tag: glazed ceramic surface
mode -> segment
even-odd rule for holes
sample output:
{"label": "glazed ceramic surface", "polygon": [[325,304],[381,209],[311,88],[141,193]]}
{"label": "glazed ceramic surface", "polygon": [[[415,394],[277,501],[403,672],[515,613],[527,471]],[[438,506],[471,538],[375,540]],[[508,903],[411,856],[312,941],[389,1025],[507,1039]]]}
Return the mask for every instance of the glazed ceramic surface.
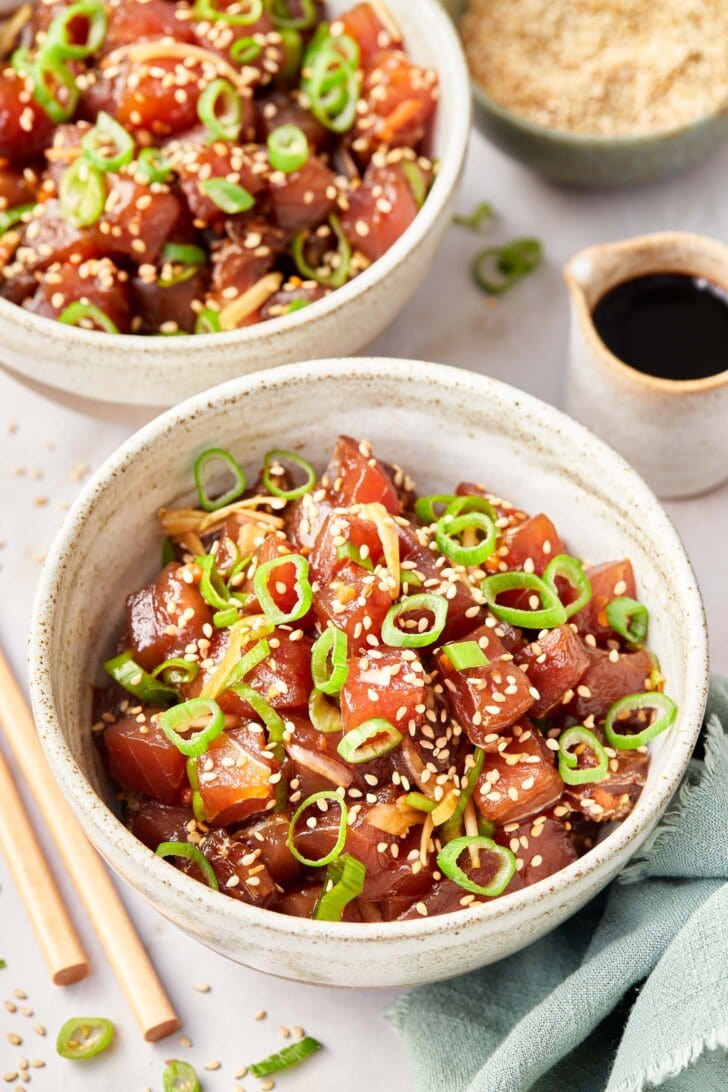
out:
{"label": "glazed ceramic surface", "polygon": [[690,496],[710,489],[728,479],[728,357],[724,372],[703,379],[679,381],[658,378],[639,372],[614,356],[598,336],[590,315],[604,293],[623,281],[650,273],[678,272],[706,278],[728,290],[728,246],[706,237],[683,233],[659,233],[588,248],[573,257],[564,270],[571,295],[571,343],[565,402],[570,413],[606,439],[640,471],[660,496],[671,497]]}
{"label": "glazed ceramic surface", "polygon": [[[216,951],[255,968],[302,981],[359,987],[422,983],[455,975],[495,960],[535,940],[576,911],[618,872],[656,823],[686,767],[701,721],[707,686],[707,655],[703,609],[692,571],[674,529],[651,492],[631,468],[590,433],[553,408],[496,381],[438,365],[377,359],[314,362],[237,380],[199,396],[153,421],[123,445],[90,481],[70,513],[44,567],[33,618],[30,678],[35,716],[52,768],[90,838],[113,868],[163,914]],[[158,858],[124,828],[107,801],[113,800],[91,737],[91,680],[100,680],[102,660],[113,651],[123,620],[125,596],[152,578],[159,569],[161,536],[156,515],[159,506],[191,499],[192,464],[198,452],[211,445],[228,447],[252,474],[269,448],[282,445],[301,452],[322,470],[337,431],[371,439],[381,459],[399,462],[414,474],[422,492],[441,492],[463,478],[481,480],[527,509],[548,511],[573,549],[588,560],[631,557],[651,619],[650,645],[657,653],[680,715],[673,729],[656,742],[647,786],[629,818],[585,857],[549,879],[485,906],[427,920],[364,925],[332,924],[296,919],[248,906],[215,893]]]}
{"label": "glazed ceramic surface", "polygon": [[[476,123],[483,133],[500,149],[551,180],[581,186],[616,186],[650,182],[680,170],[705,158],[728,134],[728,102],[716,113],[675,129],[641,136],[615,137],[596,137],[555,130],[532,122],[500,105],[473,80],[472,85]],[[441,0],[456,23],[466,6],[467,0]]]}
{"label": "glazed ceramic surface", "polygon": [[[42,318],[0,298],[0,363],[36,381],[92,400],[166,407],[229,378],[297,360],[356,352],[378,336],[405,306],[430,268],[452,216],[456,186],[462,170],[470,126],[471,112],[467,68],[456,32],[437,0],[387,0],[387,6],[401,29],[409,53],[416,62],[436,68],[440,78],[440,96],[431,149],[440,166],[433,187],[415,221],[385,255],[347,285],[309,307],[271,321],[229,333],[175,338],[112,335],[80,329]],[[329,0],[328,9],[334,15],[350,8],[355,0]]]}

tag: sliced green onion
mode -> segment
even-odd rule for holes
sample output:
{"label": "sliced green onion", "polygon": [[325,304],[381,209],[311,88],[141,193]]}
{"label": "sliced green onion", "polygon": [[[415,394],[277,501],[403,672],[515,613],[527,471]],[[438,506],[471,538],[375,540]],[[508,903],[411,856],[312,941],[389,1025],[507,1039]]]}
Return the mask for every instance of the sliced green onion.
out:
{"label": "sliced green onion", "polygon": [[186,771],[189,783],[192,790],[192,808],[194,817],[200,822],[206,822],[206,814],[203,800],[199,790],[199,780],[197,766],[197,758],[188,758],[186,762]]}
{"label": "sliced green onion", "polygon": [[[224,731],[224,716],[218,704],[213,699],[197,697],[189,700],[164,711],[159,717],[159,724],[168,740],[186,757],[196,757],[207,752],[211,743]],[[209,715],[209,720],[206,726],[188,736],[180,735],[194,720]]]}
{"label": "sliced green onion", "polygon": [[117,335],[121,332],[114,322],[99,308],[95,305],[87,302],[82,302],[77,300],[67,306],[58,317],[59,322],[73,326],[87,328],[89,323],[107,333]]}
{"label": "sliced green onion", "polygon": [[[562,733],[559,739],[559,757],[558,762],[559,774],[566,785],[581,785],[600,781],[609,776],[609,757],[602,744],[593,732],[582,726],[573,726]],[[596,766],[578,769],[578,756],[572,753],[571,748],[585,745],[593,754],[597,760]]]}
{"label": "sliced green onion", "polygon": [[59,198],[64,219],[72,221],[77,227],[86,227],[97,223],[103,214],[107,195],[106,185],[103,172],[97,169],[84,158],[80,156],[62,175],[59,185]]}
{"label": "sliced green onion", "polygon": [[176,560],[176,554],[174,545],[168,537],[163,538],[161,553],[161,568],[165,568],[167,565]]}
{"label": "sliced green onion", "polygon": [[[677,705],[665,694],[653,691],[625,696],[614,703],[607,713],[604,729],[607,742],[616,749],[625,750],[636,749],[643,746],[670,727],[677,717]],[[659,714],[653,722],[639,733],[625,735],[615,730],[615,723],[624,719],[626,714],[651,708]]]}
{"label": "sliced green onion", "polygon": [[136,172],[140,174],[150,183],[165,183],[170,177],[172,170],[171,166],[159,148],[143,148],[137,155]]}
{"label": "sliced green onion", "polygon": [[114,1026],[110,1020],[97,1017],[75,1017],[66,1021],[59,1030],[56,1045],[57,1052],[61,1057],[71,1060],[87,1059],[97,1055],[106,1050],[112,1042],[114,1035]]}
{"label": "sliced green onion", "polygon": [[[53,19],[48,29],[42,51],[64,58],[81,59],[99,51],[106,37],[108,21],[104,5],[96,0],[81,0],[61,10]],[[73,40],[69,28],[77,21],[86,20],[88,27],[84,41],[80,43],[75,41],[78,24],[74,27]]]}
{"label": "sliced green onion", "polygon": [[405,803],[412,809],[428,813],[433,811],[437,806],[436,802],[422,793],[414,791],[408,793],[405,797]]}
{"label": "sliced green onion", "polygon": [[310,232],[305,230],[295,234],[291,246],[291,254],[300,275],[305,279],[314,281],[326,287],[333,288],[341,287],[348,279],[351,268],[351,247],[348,240],[341,227],[338,217],[333,214],[329,217],[329,223],[337,239],[336,263],[331,265],[330,272],[323,268],[315,268],[309,264],[305,256],[305,248]]}
{"label": "sliced green onion", "polygon": [[198,246],[191,244],[184,244],[169,242],[163,246],[161,253],[162,259],[171,263],[192,266],[200,266],[206,264],[207,258],[205,250]]}
{"label": "sliced green onion", "polygon": [[[479,512],[489,516],[495,524],[498,515],[486,498],[476,495],[459,496],[450,494],[422,496],[415,503],[415,512],[419,520],[428,525],[436,523],[446,515],[455,516],[471,512]],[[438,513],[435,509],[442,506],[442,512]]]}
{"label": "sliced green onion", "polygon": [[[334,695],[340,692],[348,676],[348,639],[344,632],[335,627],[329,627],[317,638],[313,646],[311,656],[311,670],[314,686],[326,695]],[[329,671],[329,660],[331,667]]]}
{"label": "sliced green onion", "polygon": [[337,747],[338,754],[347,762],[357,765],[371,761],[387,754],[396,748],[402,742],[402,734],[390,722],[383,718],[371,718],[345,734]]}
{"label": "sliced green onion", "polygon": [[477,641],[471,640],[445,645],[443,651],[447,656],[452,666],[456,670],[462,671],[478,667],[487,666],[490,661],[485,655]]}
{"label": "sliced green onion", "polygon": [[[254,575],[254,593],[263,612],[275,626],[298,620],[306,615],[312,604],[313,594],[308,578],[309,562],[299,554],[288,554],[275,558],[260,565]],[[291,611],[285,612],[278,608],[269,590],[269,578],[280,565],[293,564],[296,571],[296,581],[295,585],[297,600]]]}
{"label": "sliced green onion", "polygon": [[193,19],[213,22],[218,21],[226,23],[232,26],[245,26],[253,24],[259,21],[263,14],[263,0],[238,0],[234,6],[239,10],[234,12],[229,9],[220,9],[215,6],[213,0],[196,0],[192,10]]}
{"label": "sliced green onion", "polygon": [[487,202],[479,202],[470,214],[458,214],[453,217],[453,223],[460,226],[475,230],[479,229],[482,224],[490,220],[493,215],[493,208],[491,204]]}
{"label": "sliced green onion", "polygon": [[427,182],[425,174],[421,167],[415,161],[409,160],[402,160],[400,166],[411,191],[417,209],[421,209],[427,195]]}
{"label": "sliced green onion", "polygon": [[250,210],[255,204],[255,198],[243,187],[224,178],[219,177],[198,181],[198,188],[221,210],[232,215]]}
{"label": "sliced green onion", "polygon": [[[567,619],[566,611],[553,587],[534,574],[517,571],[494,574],[485,578],[480,587],[493,614],[499,619],[513,625],[537,630],[556,628],[564,624]],[[497,596],[503,592],[512,590],[532,591],[538,598],[541,605],[539,609],[525,610],[498,605]]]}
{"label": "sliced green onion", "polygon": [[32,203],[23,204],[0,212],[0,236],[2,235],[12,227],[23,219],[23,217],[32,212],[36,206]]}
{"label": "sliced green onion", "polygon": [[[539,240],[528,238],[520,238],[512,241],[504,246],[487,248],[479,252],[472,261],[471,268],[472,277],[480,289],[489,295],[501,295],[538,266],[542,256],[542,245]],[[485,271],[486,265],[493,265],[497,279],[488,276]]]}
{"label": "sliced green onion", "polygon": [[[246,480],[244,472],[230,452],[221,448],[211,448],[202,452],[197,458],[194,465],[194,475],[200,507],[206,511],[212,512],[224,507],[238,499],[246,489]],[[221,462],[233,477],[233,484],[225,493],[214,499],[210,497],[205,480],[205,472],[211,462]]]}
{"label": "sliced green onion", "polygon": [[649,621],[649,614],[646,606],[629,597],[618,597],[607,604],[605,611],[607,622],[611,629],[633,646],[643,645],[647,636]]}
{"label": "sliced green onion", "polygon": [[[441,872],[466,891],[481,896],[491,898],[502,894],[510,882],[516,870],[516,858],[510,850],[483,836],[463,836],[452,840],[437,854],[437,865]],[[469,879],[465,872],[458,865],[458,859],[465,850],[470,848],[489,851],[499,858],[499,867],[491,882],[485,886],[480,885]]]}
{"label": "sliced green onion", "polygon": [[232,61],[243,66],[251,64],[259,58],[262,52],[263,47],[261,43],[251,36],[246,36],[233,42],[229,50],[230,56]]}
{"label": "sliced green onion", "polygon": [[460,792],[455,809],[449,819],[442,826],[443,839],[448,843],[460,835],[463,816],[466,808],[474,792],[478,779],[481,775],[484,767],[485,753],[482,748],[476,747],[473,753],[473,763],[464,774],[461,780]]}
{"label": "sliced green onion", "polygon": [[245,683],[240,683],[230,688],[250,705],[263,722],[268,732],[268,736],[270,744],[278,744],[282,742],[285,732],[285,723],[282,718],[263,696]]}
{"label": "sliced green onion", "polygon": [[[298,808],[290,821],[287,842],[288,849],[298,862],[308,867],[323,867],[329,864],[341,854],[345,845],[348,826],[348,808],[342,796],[331,790],[324,790],[308,797]],[[338,835],[334,846],[331,851],[319,860],[314,860],[303,857],[295,847],[294,840],[296,825],[300,817],[308,808],[322,800],[328,800],[339,806],[341,812]]]}
{"label": "sliced green onion", "polygon": [[484,818],[481,814],[478,814],[477,821],[478,832],[482,837],[492,838],[496,829],[496,824],[493,822]]}
{"label": "sliced green onion", "polygon": [[301,298],[297,298],[292,301],[285,310],[284,314],[288,315],[289,314],[294,313],[311,305],[313,301],[311,300]]}
{"label": "sliced green onion", "polygon": [[199,591],[206,603],[218,610],[228,610],[231,605],[228,590],[217,570],[214,555],[205,555],[195,556],[194,563],[202,569],[202,575],[199,585]]}
{"label": "sliced green onion", "polygon": [[232,142],[238,140],[243,118],[243,107],[240,95],[234,86],[227,79],[219,78],[209,83],[200,96],[197,106],[198,116],[208,131],[212,141],[218,140]]}
{"label": "sliced green onion", "polygon": [[297,1065],[322,1048],[322,1044],[309,1035],[271,1055],[262,1061],[249,1067],[249,1071],[253,1076],[261,1078],[273,1073],[281,1072]]}
{"label": "sliced green onion", "polygon": [[168,686],[175,687],[192,684],[201,669],[199,663],[186,660],[179,657],[174,657],[166,660],[155,668],[151,673],[151,678],[157,678],[161,676],[163,683]]}
{"label": "sliced green onion", "polygon": [[[264,486],[271,495],[287,500],[297,499],[312,491],[316,482],[316,472],[310,463],[302,457],[286,450],[275,449],[266,453],[264,457],[262,480]],[[292,464],[302,470],[306,477],[302,484],[290,490],[283,490],[275,482],[276,475],[272,472],[272,467],[277,468],[284,461]]]}
{"label": "sliced green onion", "polygon": [[298,6],[299,14],[295,16],[291,11],[289,0],[268,0],[267,9],[272,22],[278,28],[291,28],[299,30],[308,30],[316,23],[318,17],[315,0],[299,0]]}
{"label": "sliced green onion", "polygon": [[[392,606],[385,617],[381,629],[381,635],[383,642],[391,647],[418,648],[433,644],[441,635],[447,622],[448,606],[447,601],[444,597],[430,593],[420,593],[403,599]],[[395,623],[403,616],[416,611],[425,611],[433,615],[433,621],[430,627],[423,630],[419,628],[411,632],[403,629]]]}
{"label": "sliced green onion", "polygon": [[157,856],[164,858],[172,856],[185,858],[198,867],[209,887],[219,892],[218,880],[210,863],[199,848],[190,843],[177,841],[175,842],[164,842],[159,845],[155,852]]}
{"label": "sliced green onion", "polygon": [[208,307],[203,309],[198,315],[195,323],[194,332],[197,335],[201,334],[220,333],[221,327],[218,312],[215,311]]}
{"label": "sliced green onion", "polygon": [[81,143],[84,155],[92,165],[103,172],[118,171],[132,161],[134,153],[134,141],[131,135],[105,111],[100,111],[94,127],[83,135]]}
{"label": "sliced green onion", "polygon": [[294,28],[280,28],[279,32],[281,39],[280,45],[283,51],[283,61],[276,78],[285,83],[298,75],[301,66],[304,45],[301,33]]}
{"label": "sliced green onion", "polygon": [[75,76],[59,56],[51,52],[42,51],[34,58],[21,61],[25,66],[24,72],[31,77],[33,84],[33,97],[52,121],[57,124],[67,121],[73,116],[80,96],[80,92]]}
{"label": "sliced green onion", "polygon": [[[478,566],[490,557],[495,548],[497,536],[496,526],[490,516],[484,513],[472,511],[459,515],[453,516],[448,512],[437,522],[435,532],[436,543],[440,551],[451,560],[464,566]],[[463,546],[457,537],[466,531],[482,532],[485,537],[475,545],[470,547]]]}
{"label": "sliced green onion", "polygon": [[592,592],[591,584],[584,571],[582,563],[577,559],[564,553],[553,558],[546,567],[543,576],[544,582],[552,587],[558,596],[558,589],[556,581],[558,577],[565,579],[577,593],[576,599],[565,606],[567,619],[587,605],[591,598]]}
{"label": "sliced green onion", "polygon": [[104,662],[104,669],[117,683],[145,704],[168,705],[178,700],[178,695],[172,687],[159,682],[134,661],[132,651],[128,650]]}
{"label": "sliced green onion", "polygon": [[311,111],[323,126],[337,133],[347,132],[354,124],[361,85],[361,75],[359,69],[360,51],[357,43],[348,35],[331,36],[325,24],[321,24],[311,40],[303,59],[304,76],[301,86],[309,102]]}
{"label": "sliced green onion", "polygon": [[201,1088],[197,1074],[193,1067],[186,1061],[173,1060],[168,1062],[163,1073],[163,1092],[201,1092]]}
{"label": "sliced green onion", "polygon": [[264,660],[270,656],[270,645],[264,637],[254,645],[241,657],[220,689],[218,693],[239,685],[245,677],[248,674]]}
{"label": "sliced green onion", "polygon": [[366,570],[372,572],[374,571],[374,567],[369,557],[363,557],[361,553],[361,549],[352,542],[348,541],[336,547],[337,557],[340,560],[350,560]]}
{"label": "sliced green onion", "polygon": [[239,615],[240,607],[230,607],[228,608],[219,610],[214,613],[213,618],[213,625],[217,628],[228,628],[233,625],[239,620],[240,614]]}
{"label": "sliced green onion", "polygon": [[339,707],[328,700],[325,693],[315,687],[309,695],[308,712],[309,718],[315,729],[325,734],[340,733],[343,728],[342,716]]}
{"label": "sliced green onion", "polygon": [[309,158],[309,147],[307,137],[300,128],[291,124],[286,124],[275,129],[268,134],[267,143],[270,163],[274,170],[278,170],[287,174],[295,172],[305,165]]}
{"label": "sliced green onion", "polygon": [[338,922],[342,920],[344,910],[351,901],[360,896],[364,888],[366,877],[366,868],[360,861],[349,854],[343,854],[328,866],[323,892],[317,901],[312,916],[314,920]]}

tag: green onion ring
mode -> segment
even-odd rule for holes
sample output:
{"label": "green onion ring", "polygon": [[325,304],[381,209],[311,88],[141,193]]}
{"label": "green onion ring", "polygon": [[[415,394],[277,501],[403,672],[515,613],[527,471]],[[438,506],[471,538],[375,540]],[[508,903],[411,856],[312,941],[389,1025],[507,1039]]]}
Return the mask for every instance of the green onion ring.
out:
{"label": "green onion ring", "polygon": [[[481,585],[482,592],[492,612],[498,619],[523,628],[540,630],[556,628],[564,624],[567,619],[566,610],[551,585],[532,573],[514,571],[494,574],[485,578]],[[497,596],[503,592],[511,590],[528,590],[537,594],[541,603],[541,609],[525,610],[498,605]]]}
{"label": "green onion ring", "polygon": [[354,899],[359,897],[363,891],[366,878],[366,869],[362,862],[349,854],[343,854],[328,866],[323,892],[315,904],[312,916],[314,920],[337,922],[342,920],[344,908]]}
{"label": "green onion ring", "polygon": [[80,157],[66,169],[60,180],[59,187],[59,198],[64,219],[72,222],[78,227],[87,227],[97,223],[103,214],[107,195],[104,173],[92,165],[84,157]]}
{"label": "green onion ring", "polygon": [[[262,480],[264,486],[271,495],[286,500],[295,500],[312,491],[316,482],[316,474],[312,465],[302,457],[294,453],[280,449],[275,449],[267,452],[264,458]],[[271,475],[271,466],[283,462],[288,462],[301,469],[306,474],[306,479],[301,485],[290,490],[283,490],[274,481],[275,475]]]}
{"label": "green onion ring", "polygon": [[57,321],[68,325],[85,328],[84,320],[92,323],[102,331],[111,334],[118,335],[120,331],[114,322],[99,308],[93,304],[76,300],[65,308],[58,317]]}
{"label": "green onion ring", "polygon": [[[340,692],[348,676],[348,640],[344,631],[332,626],[326,629],[316,640],[312,648],[311,657],[311,671],[314,687],[326,695],[336,695]],[[329,659],[332,667],[329,672]]]}
{"label": "green onion ring", "polygon": [[246,652],[237,663],[224,683],[219,692],[232,688],[240,684],[247,675],[264,660],[270,656],[270,646],[267,640],[263,638],[250,648]]}
{"label": "green onion ring", "polygon": [[285,28],[301,30],[310,29],[316,22],[318,17],[315,0],[300,0],[299,7],[301,14],[296,16],[291,13],[290,6],[287,0],[268,0],[267,9],[272,22],[276,28]]}
{"label": "green onion ring", "polygon": [[[92,165],[103,172],[117,172],[133,160],[134,152],[134,141],[131,135],[105,111],[99,111],[95,126],[83,135],[81,143],[83,153]],[[105,151],[111,145],[116,151],[110,155]]]}
{"label": "green onion ring", "polygon": [[187,1061],[171,1060],[167,1064],[163,1073],[163,1092],[202,1092],[197,1073]]}
{"label": "green onion ring", "polygon": [[401,160],[400,167],[402,172],[412,193],[415,204],[418,210],[422,208],[427,194],[427,183],[425,174],[419,164],[411,160]]}
{"label": "green onion ring", "polygon": [[199,663],[185,660],[179,657],[173,657],[158,665],[151,673],[152,678],[162,677],[162,681],[169,686],[175,687],[192,684],[201,669]]}
{"label": "green onion ring", "polygon": [[[308,578],[309,562],[299,554],[287,554],[268,561],[259,566],[254,575],[254,592],[261,609],[270,621],[277,625],[299,620],[307,614],[312,604],[313,594]],[[291,611],[285,612],[278,608],[269,590],[269,578],[276,569],[285,564],[293,564],[296,570],[296,583],[297,601]]]}
{"label": "green onion ring", "polygon": [[[676,719],[678,710],[674,702],[664,693],[653,691],[625,696],[614,703],[610,708],[606,716],[604,729],[607,742],[616,749],[621,750],[636,749],[643,746],[670,727]],[[615,722],[623,718],[624,714],[634,710],[644,709],[653,709],[660,714],[655,721],[642,731],[631,735],[623,735],[615,730]]]}
{"label": "green onion ring", "polygon": [[629,597],[621,596],[608,603],[605,609],[607,622],[611,629],[634,647],[643,645],[646,639],[649,625],[649,613],[646,606]]}
{"label": "green onion ring", "polygon": [[219,884],[211,864],[198,847],[186,842],[171,841],[160,843],[155,852],[158,857],[165,858],[171,856],[182,857],[190,861],[199,868],[208,886],[215,891],[219,891]]}
{"label": "green onion ring", "polygon": [[[463,889],[474,894],[490,898],[498,896],[504,892],[516,872],[516,858],[510,850],[483,836],[463,836],[452,840],[437,854],[437,865],[441,872]],[[458,859],[465,850],[471,848],[486,850],[497,855],[500,862],[499,867],[492,881],[486,887],[473,882],[458,865]]]}
{"label": "green onion ring", "polygon": [[136,164],[136,172],[142,175],[148,183],[165,183],[169,178],[172,172],[172,167],[158,148],[147,147],[139,151]]}
{"label": "green onion ring", "polygon": [[193,757],[186,760],[186,771],[189,783],[192,790],[192,799],[191,803],[194,817],[200,822],[207,822],[205,807],[203,799],[199,791],[199,781],[197,765],[198,759]]}
{"label": "green onion ring", "polygon": [[[382,623],[381,632],[382,641],[391,647],[418,648],[433,644],[441,636],[447,621],[448,607],[447,600],[442,596],[429,593],[420,593],[405,598],[394,604],[389,610]],[[433,623],[427,630],[411,632],[405,631],[395,624],[400,617],[415,611],[425,611],[433,614]]]}
{"label": "green onion ring", "polygon": [[[298,862],[308,867],[323,867],[328,865],[340,855],[344,848],[346,841],[348,826],[348,808],[342,796],[331,790],[323,790],[308,797],[298,808],[290,821],[287,842],[288,849]],[[337,804],[341,812],[338,836],[334,846],[331,851],[319,860],[314,860],[303,857],[295,847],[294,840],[296,824],[303,813],[311,806],[323,800],[328,800]]]}
{"label": "green onion ring", "polygon": [[268,136],[267,143],[270,163],[274,170],[279,170],[286,174],[293,173],[305,165],[309,158],[309,147],[307,137],[299,127],[291,124],[285,124],[271,131]]}
{"label": "green onion ring", "polygon": [[241,98],[235,87],[227,79],[219,78],[210,82],[200,96],[197,106],[198,117],[208,131],[212,142],[219,140],[230,142],[236,142],[239,136],[243,117],[243,107]]}
{"label": "green onion ring", "polygon": [[154,676],[146,672],[133,658],[133,653],[130,649],[104,662],[104,669],[117,683],[145,704],[163,705],[167,706],[178,700],[177,691],[170,686],[156,680]]}
{"label": "green onion ring", "polygon": [[339,707],[329,700],[324,692],[314,687],[309,695],[308,710],[309,719],[316,730],[326,734],[340,733],[343,728],[342,716]]}
{"label": "green onion ring", "polygon": [[[362,557],[361,549],[352,542],[348,541],[336,547],[337,559],[342,560],[349,560],[370,572],[374,572],[374,567],[369,557]],[[402,574],[402,581],[404,584],[404,574]]]}
{"label": "green onion ring", "polygon": [[[159,717],[159,724],[168,740],[186,757],[196,757],[207,752],[211,743],[224,731],[224,716],[217,702],[209,698],[198,698],[189,700],[164,711]],[[190,725],[193,720],[209,714],[210,719],[206,727],[185,738],[178,731]]]}
{"label": "green onion ring", "polygon": [[[48,29],[43,46],[45,52],[64,58],[81,59],[99,51],[106,37],[108,26],[108,21],[104,5],[96,0],[81,0],[65,8],[55,15]],[[70,26],[77,19],[87,19],[88,29],[85,41],[81,45],[71,41],[69,31]]]}
{"label": "green onion ring", "polygon": [[198,182],[198,188],[206,196],[220,209],[229,215],[233,215],[250,210],[255,204],[255,199],[245,188],[222,177],[204,179]]}
{"label": "green onion ring", "polygon": [[470,214],[458,214],[453,217],[453,224],[475,230],[479,229],[482,224],[490,220],[493,215],[493,206],[489,203],[484,201],[477,204]]}
{"label": "green onion ring", "polygon": [[[558,767],[561,778],[568,785],[580,785],[598,782],[609,776],[609,757],[602,744],[593,732],[583,726],[576,725],[566,730],[559,736],[559,750]],[[578,769],[578,757],[572,753],[570,749],[578,745],[584,745],[590,749],[597,760],[597,766]]]}
{"label": "green onion ring", "polygon": [[245,683],[240,683],[230,688],[250,705],[263,722],[268,732],[269,743],[276,745],[282,742],[285,731],[285,722],[265,698],[264,696]]}
{"label": "green onion ring", "polygon": [[342,286],[347,281],[351,268],[352,253],[350,244],[341,227],[339,219],[334,213],[329,216],[329,223],[338,241],[336,255],[339,263],[328,273],[310,265],[305,256],[305,245],[311,233],[307,230],[298,232],[294,235],[291,245],[291,255],[299,273],[305,280],[312,280],[326,287],[334,289]]}
{"label": "green onion ring", "polygon": [[544,582],[552,587],[558,596],[557,577],[565,579],[577,593],[576,599],[572,602],[565,605],[567,620],[587,605],[591,598],[592,592],[591,584],[584,571],[582,563],[577,559],[566,554],[562,554],[554,557],[548,564],[543,575]]}
{"label": "green onion ring", "polygon": [[24,217],[33,212],[36,206],[33,202],[0,211],[0,237],[13,226],[23,220]]}
{"label": "green onion ring", "polygon": [[[231,453],[225,449],[219,448],[211,448],[202,452],[195,461],[194,468],[194,475],[200,507],[208,512],[214,512],[237,500],[246,489],[246,480],[244,472]],[[208,463],[215,461],[222,462],[233,477],[233,485],[224,493],[214,500],[210,498],[204,478]]]}
{"label": "green onion ring", "polygon": [[109,1019],[97,1017],[75,1017],[66,1021],[59,1030],[56,1043],[57,1052],[61,1057],[71,1060],[88,1059],[105,1051],[111,1045],[114,1035],[114,1026]]}
{"label": "green onion ring", "polygon": [[[384,756],[396,748],[402,741],[402,734],[390,722],[383,718],[376,717],[365,721],[345,734],[337,747],[338,754],[347,762],[353,765],[359,765]],[[382,737],[381,742],[374,742]]]}
{"label": "green onion ring", "polygon": [[202,570],[202,574],[199,585],[199,591],[206,603],[219,611],[230,609],[231,603],[228,590],[216,568],[216,559],[212,554],[194,556],[194,563]]}
{"label": "green onion ring", "polygon": [[[501,295],[538,266],[542,256],[542,245],[539,240],[530,238],[518,238],[503,246],[486,248],[477,253],[471,264],[471,273],[476,285],[489,295]],[[499,280],[490,279],[484,272],[484,266],[489,263],[494,264]]]}
{"label": "green onion ring", "polygon": [[258,22],[263,14],[263,0],[238,0],[236,6],[245,8],[244,12],[232,13],[225,9],[219,9],[214,5],[213,0],[196,0],[192,10],[192,18],[198,21],[202,20],[213,22],[219,21],[234,26],[247,26]]}
{"label": "green onion ring", "polygon": [[[435,539],[440,552],[457,564],[465,566],[479,566],[491,556],[496,546],[497,534],[495,524],[489,515],[475,511],[453,516],[448,511],[436,524]],[[480,531],[486,536],[474,546],[464,547],[456,537],[466,530]]]}
{"label": "green onion ring", "polygon": [[196,266],[200,266],[205,264],[207,260],[206,252],[203,248],[196,245],[168,242],[162,247],[161,256],[163,260],[176,264]]}
{"label": "green onion ring", "polygon": [[259,58],[263,49],[263,45],[252,36],[246,36],[233,42],[229,50],[230,56],[232,61],[243,66],[251,64]]}
{"label": "green onion ring", "polygon": [[222,332],[218,312],[206,306],[198,315],[195,324],[194,331],[195,335],[218,333]]}

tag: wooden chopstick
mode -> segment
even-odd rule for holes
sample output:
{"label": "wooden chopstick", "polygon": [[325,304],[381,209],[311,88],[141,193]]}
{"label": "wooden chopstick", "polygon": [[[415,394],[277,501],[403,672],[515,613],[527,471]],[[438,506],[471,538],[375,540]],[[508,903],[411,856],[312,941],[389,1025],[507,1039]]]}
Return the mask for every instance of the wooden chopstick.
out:
{"label": "wooden chopstick", "polygon": [[76,889],[146,1040],[156,1042],[179,1029],[180,1023],[102,861],[86,838],[55,780],[42,750],[30,709],[1,650],[0,653],[0,723],[18,764],[53,837],[59,854]]}
{"label": "wooden chopstick", "polygon": [[0,850],[8,863],[20,895],[29,916],[54,983],[58,985],[68,985],[85,977],[89,970],[88,960],[34,832],[4,756],[0,750]]}

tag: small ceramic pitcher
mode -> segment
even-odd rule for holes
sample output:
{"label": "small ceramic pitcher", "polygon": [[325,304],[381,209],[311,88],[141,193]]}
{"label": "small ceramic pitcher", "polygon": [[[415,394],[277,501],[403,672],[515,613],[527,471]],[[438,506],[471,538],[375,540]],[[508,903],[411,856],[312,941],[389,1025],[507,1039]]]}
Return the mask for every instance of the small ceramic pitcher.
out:
{"label": "small ceramic pitcher", "polygon": [[591,317],[597,303],[606,292],[624,281],[652,273],[681,273],[708,279],[728,290],[728,247],[716,240],[686,233],[657,233],[609,244],[593,246],[577,253],[565,267],[564,275],[571,294],[571,341],[566,393],[566,410],[617,449],[663,497],[690,496],[713,488],[728,479],[728,344],[725,348],[725,370],[706,378],[677,381],[655,377],[636,370],[615,356],[600,339]]}

